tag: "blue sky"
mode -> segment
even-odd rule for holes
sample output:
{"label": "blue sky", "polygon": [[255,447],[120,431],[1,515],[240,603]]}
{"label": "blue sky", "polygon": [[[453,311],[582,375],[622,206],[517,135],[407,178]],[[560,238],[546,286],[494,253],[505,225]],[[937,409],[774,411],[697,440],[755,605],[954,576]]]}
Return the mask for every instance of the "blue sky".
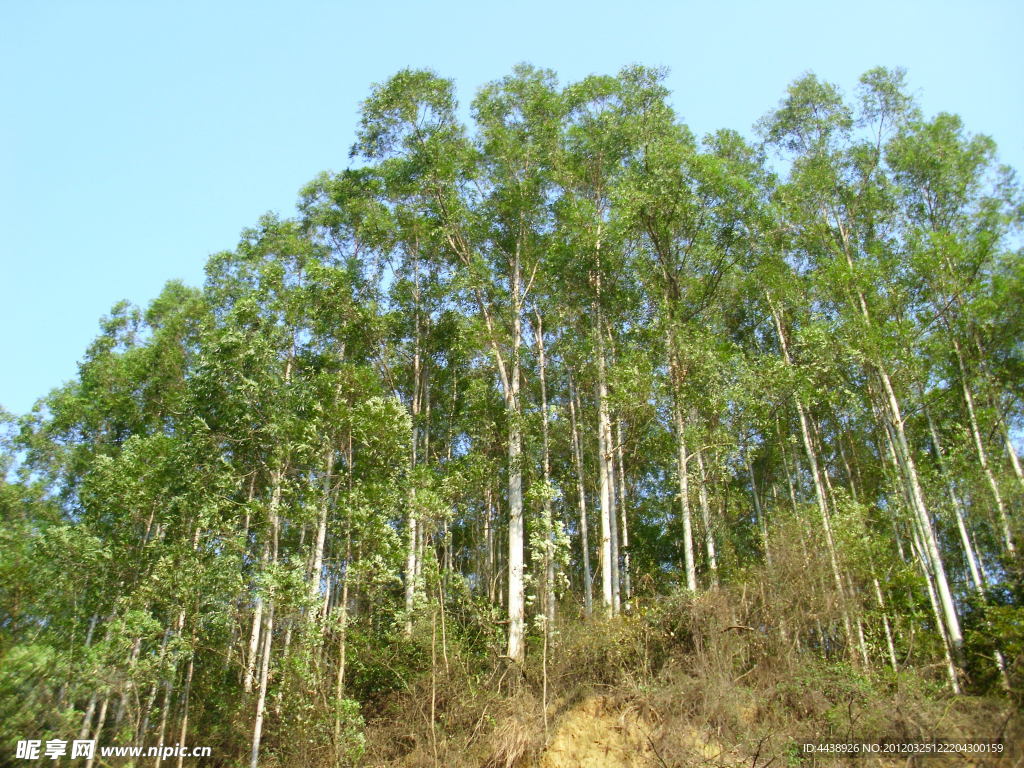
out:
{"label": "blue sky", "polygon": [[200,285],[207,255],[235,246],[240,231],[269,209],[290,216],[300,187],[320,171],[344,169],[360,102],[370,87],[405,66],[428,67],[457,80],[462,101],[522,60],[556,70],[563,82],[637,63],[668,67],[676,110],[698,135],[725,126],[750,135],[750,126],[778,102],[789,82],[808,69],[852,92],[859,74],[876,65],[904,67],[926,113],[949,111],[961,114],[970,130],[994,136],[1003,161],[1024,171],[1024,57],[1019,44],[1024,28],[1024,4],[1009,2],[733,2],[513,2],[486,4],[443,2],[37,2],[0,0],[0,406],[17,413],[71,377],[103,314],[122,297],[145,307],[169,278]]}

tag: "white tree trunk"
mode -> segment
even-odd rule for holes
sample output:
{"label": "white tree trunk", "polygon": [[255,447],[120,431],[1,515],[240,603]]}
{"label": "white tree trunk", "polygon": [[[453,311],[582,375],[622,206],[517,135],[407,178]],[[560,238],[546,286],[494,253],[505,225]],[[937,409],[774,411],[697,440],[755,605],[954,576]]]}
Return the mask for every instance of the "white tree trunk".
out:
{"label": "white tree trunk", "polygon": [[347,648],[347,631],[349,588],[349,567],[351,560],[351,530],[346,531],[345,562],[345,570],[342,580],[340,607],[338,650],[338,661],[335,685],[336,709],[334,732],[334,737],[336,748],[340,747],[342,725],[341,716],[342,699],[345,691],[346,658]]}
{"label": "white tree trunk", "polygon": [[614,615],[618,612],[617,597],[617,566],[614,543],[615,535],[614,478],[611,465],[612,457],[611,435],[606,378],[603,335],[599,327],[597,334],[598,340],[597,362],[598,368],[597,392],[599,424],[598,424],[601,542],[600,553],[602,576],[602,603],[607,615]]}
{"label": "white tree trunk", "polygon": [[508,470],[509,519],[508,534],[508,614],[509,626],[507,656],[517,662],[522,663],[525,657],[524,637],[525,633],[524,535],[522,484],[522,434],[520,392],[520,349],[522,342],[522,317],[519,255],[517,250],[512,276],[513,316],[512,358],[506,398],[506,409],[509,425]]}
{"label": "white tree trunk", "polygon": [[958,662],[963,637],[933,525],[926,507],[915,464],[906,438],[901,410],[887,373],[879,365],[878,374],[883,386],[890,417],[888,425],[894,435],[895,452],[908,487],[908,496],[916,515],[922,539],[923,551],[929,562],[951,645],[954,661]]}
{"label": "white tree trunk", "polygon": [[[945,479],[959,534],[975,593],[982,603],[986,603],[985,584],[982,570],[966,525],[965,514],[962,503],[946,468],[942,447],[939,441],[937,430],[929,408],[924,408],[941,474]],[[994,660],[999,671],[1003,688],[1009,690],[1010,684],[1005,657],[1000,648],[996,647],[994,651]]]}
{"label": "white tree trunk", "polygon": [[[319,593],[321,588],[324,555],[326,540],[330,493],[335,458],[333,445],[327,450],[326,465],[314,550],[314,556],[310,576],[310,598],[315,599]],[[311,611],[311,618],[315,618],[317,614]]]}
{"label": "white tree trunk", "polygon": [[984,593],[984,580],[978,559],[967,528],[964,508],[946,467],[944,454],[930,410],[925,406],[924,410],[941,475],[945,478],[947,491],[957,524],[958,532],[968,565],[972,583],[979,595]]}
{"label": "white tree trunk", "polygon": [[263,648],[257,704],[252,741],[250,761],[250,768],[258,768],[259,762],[259,753],[265,714],[270,662],[273,637],[274,605],[271,601],[264,630]]}
{"label": "white tree trunk", "polygon": [[956,666],[951,649],[952,643],[942,619],[942,611],[936,596],[934,572],[928,566],[927,555],[923,548],[922,538],[919,526],[916,521],[912,526],[913,534],[912,546],[919,561],[922,565],[928,596],[940,635],[943,641],[943,646],[945,665],[951,689],[956,694],[960,694],[961,690],[959,684]]}
{"label": "white tree trunk", "polygon": [[[406,637],[410,637],[412,633],[416,594],[417,575],[419,570],[418,551],[419,536],[415,494],[415,488],[409,484],[406,524],[405,610],[405,624],[404,629]],[[413,363],[413,391],[411,399],[412,434],[410,464],[412,471],[417,467],[419,435],[419,418],[422,387],[420,341],[418,260],[414,266],[417,304],[416,312]]]}
{"label": "white tree trunk", "polygon": [[684,564],[685,568],[687,589],[691,592],[695,592],[697,588],[691,513],[689,500],[688,455],[685,438],[686,424],[681,406],[677,403],[674,409],[674,413],[676,425],[677,455],[677,471],[679,487],[680,511],[683,533]]}
{"label": "white tree trunk", "polygon": [[570,380],[570,396],[569,400],[571,433],[573,453],[577,482],[577,490],[580,521],[580,532],[582,555],[584,591],[584,606],[585,616],[589,618],[592,614],[593,606],[593,585],[589,551],[587,510],[584,477],[584,468],[579,431],[577,420],[577,410],[579,406],[578,396]]}
{"label": "white tree trunk", "polygon": [[888,654],[891,668],[895,671],[898,665],[889,618],[885,606],[879,581],[875,575],[872,566],[872,581],[877,604],[882,614],[883,626],[886,639]]}
{"label": "white tree trunk", "polygon": [[1014,473],[1023,491],[1024,489],[1024,475],[1018,455],[1011,440],[1009,432],[1004,419],[1000,419],[1001,430],[1003,435],[1004,445],[1010,459]]}
{"label": "white tree trunk", "polygon": [[545,631],[550,633],[554,627],[555,613],[555,531],[551,498],[548,492],[551,486],[550,467],[549,422],[546,382],[546,361],[542,319],[539,312],[535,315],[537,320],[536,331],[538,350],[542,419],[543,465],[543,477],[545,485],[545,494],[543,504],[544,551],[543,562],[544,574],[543,607],[545,619]]}
{"label": "white tree trunk", "polygon": [[699,500],[703,525],[705,533],[706,548],[711,583],[715,588],[719,586],[717,557],[709,503],[707,492],[708,477],[703,459],[703,449],[698,449],[696,455],[700,477],[699,494]]}
{"label": "white tree trunk", "polygon": [[999,486],[987,457],[978,422],[972,393],[968,384],[966,367],[959,343],[953,337],[952,342],[956,352],[961,376],[961,386],[968,413],[971,432],[980,465],[985,475],[991,490],[998,511],[1004,550],[1011,555],[1015,555],[1016,551],[1009,523],[1009,519]]}
{"label": "white tree trunk", "polygon": [[[273,599],[268,599],[269,607],[263,633],[263,648],[259,687],[252,742],[250,768],[257,768],[258,764],[260,744],[264,719],[273,639],[274,605]],[[281,469],[272,472],[273,488],[269,512],[271,525],[271,562],[277,564],[279,551],[280,519],[279,515],[282,487],[285,471]]]}
{"label": "white tree trunk", "polygon": [[[794,393],[794,401],[797,411],[801,432],[815,493],[815,497],[821,519],[829,562],[841,608],[846,636],[851,645],[854,641],[853,627],[847,604],[846,592],[841,574],[831,523],[831,519],[816,450],[813,442],[806,412],[798,394]],[[792,366],[781,314],[768,298],[784,362],[788,366]]]}
{"label": "white tree trunk", "polygon": [[[927,516],[922,520],[910,487],[904,482],[902,486],[904,500],[912,512],[911,527],[912,532],[911,549],[925,579],[930,603],[932,607],[937,629],[943,642],[944,655],[951,687],[955,694],[960,692],[955,655],[960,652],[958,642],[955,638],[959,637],[959,625],[954,611],[953,616],[955,622],[956,634],[951,634],[947,612],[936,593],[936,587],[945,577],[944,569],[939,571],[935,566],[936,559],[941,570],[942,562],[933,556],[929,549],[927,538],[930,533],[934,542],[934,531]],[[877,419],[883,422],[883,432],[891,465],[897,477],[906,477],[897,448],[895,427],[875,407]]]}
{"label": "white tree trunk", "polygon": [[[261,635],[262,621],[264,606],[261,593],[257,592],[252,621],[252,625],[246,660],[246,667],[243,687],[246,693],[250,693],[252,690],[257,660],[258,643]],[[270,545],[269,540],[264,543],[260,561],[260,571],[264,571],[269,555],[269,549]]]}
{"label": "white tree trunk", "polygon": [[623,423],[620,418],[617,422],[617,438],[615,451],[618,468],[619,508],[620,515],[619,528],[621,546],[620,547],[622,566],[621,580],[626,608],[632,597],[632,588],[629,543],[629,531],[627,515],[627,488],[623,456]]}

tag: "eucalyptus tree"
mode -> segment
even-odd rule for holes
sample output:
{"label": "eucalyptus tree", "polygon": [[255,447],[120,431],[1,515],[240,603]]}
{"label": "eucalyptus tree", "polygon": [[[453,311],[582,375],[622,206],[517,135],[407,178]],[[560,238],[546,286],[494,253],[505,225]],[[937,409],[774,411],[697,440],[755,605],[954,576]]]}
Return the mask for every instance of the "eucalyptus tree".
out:
{"label": "eucalyptus tree", "polygon": [[[697,579],[690,494],[692,459],[702,453],[691,449],[692,431],[700,427],[695,409],[705,383],[694,373],[702,354],[701,328],[710,322],[723,278],[750,253],[753,233],[758,230],[754,212],[767,180],[755,152],[733,132],[724,131],[708,138],[703,152],[688,129],[678,122],[667,102],[667,93],[655,72],[645,72],[639,80],[627,114],[636,147],[618,197],[633,238],[638,243],[637,271],[645,286],[652,311],[664,336],[664,351],[672,403],[686,588],[696,590]],[[713,540],[707,536],[709,563],[713,560]],[[705,492],[703,478],[698,481],[698,499]]]}
{"label": "eucalyptus tree", "polygon": [[613,201],[628,158],[633,153],[636,139],[627,126],[631,100],[636,98],[654,74],[640,68],[623,71],[618,77],[591,76],[565,89],[566,115],[557,179],[561,193],[558,203],[558,236],[561,273],[572,278],[561,289],[577,317],[590,323],[587,347],[594,360],[593,380],[596,399],[600,522],[600,555],[603,609],[612,616],[621,609],[621,589],[618,523],[616,511],[616,467],[609,388],[609,371],[617,328],[624,319],[628,286],[619,278],[627,268],[624,230]]}
{"label": "eucalyptus tree", "polygon": [[524,341],[523,324],[529,292],[543,253],[539,243],[547,208],[545,169],[558,113],[552,74],[521,66],[514,75],[483,90],[472,106],[479,130],[479,146],[474,148],[457,119],[451,83],[427,72],[404,71],[376,90],[365,104],[357,151],[377,162],[382,172],[414,185],[419,215],[428,221],[445,247],[445,256],[460,269],[462,289],[480,317],[501,383],[508,427],[508,657],[521,662],[524,654],[524,530],[523,526],[521,360]]}
{"label": "eucalyptus tree", "polygon": [[318,177],[303,190],[297,220],[264,216],[234,250],[211,257],[202,291],[171,283],[144,312],[122,302],[104,320],[73,381],[54,391],[16,425],[0,412],[0,735],[9,738],[38,722],[47,735],[145,742],[204,741],[251,764],[357,763],[363,742],[359,702],[429,671],[433,690],[455,642],[522,663],[534,595],[546,644],[572,611],[556,611],[564,575],[572,576],[588,619],[594,610],[592,553],[599,554],[601,612],[610,617],[681,580],[688,591],[765,573],[760,594],[788,567],[810,569],[804,590],[780,593],[779,636],[797,649],[893,666],[942,654],[954,690],[964,665],[973,687],[1015,683],[1019,628],[1019,538],[1024,479],[1014,442],[1024,410],[1020,392],[1023,274],[1016,243],[1024,207],[1013,176],[996,165],[994,145],[948,114],[921,120],[896,71],[872,70],[863,77],[856,109],[813,75],[798,80],[760,127],[790,162],[784,184],[768,171],[763,152],[727,130],[696,140],[672,110],[661,72],[637,66],[560,87],[552,72],[523,65],[479,90],[463,126],[450,80],[411,69],[374,88],[365,103],[350,170]]}
{"label": "eucalyptus tree", "polygon": [[[900,207],[902,255],[909,269],[907,278],[918,297],[918,322],[924,330],[920,353],[933,364],[932,379],[958,383],[947,392],[937,385],[921,399],[946,396],[964,409],[954,418],[957,425],[966,422],[969,437],[964,455],[972,453],[991,496],[999,553],[1011,560],[1016,551],[1014,526],[1010,514],[1011,503],[1021,503],[1020,488],[1000,482],[999,454],[1005,449],[1012,471],[1020,478],[1020,465],[1003,410],[1013,398],[990,374],[990,357],[981,330],[986,323],[979,315],[988,302],[993,278],[1014,257],[1007,250],[1007,236],[1022,222],[1021,192],[1008,168],[995,165],[995,143],[988,137],[967,134],[959,118],[942,112],[931,120],[910,120],[886,147],[885,158],[894,175]],[[970,516],[964,498],[981,499],[985,494],[964,493],[952,478],[932,409],[924,405],[932,447],[945,483],[974,591],[983,605],[986,601],[979,552],[970,536],[981,516],[976,509]],[[1005,658],[997,646],[993,653],[1004,687],[1009,685]],[[993,447],[986,436],[999,435]]]}
{"label": "eucalyptus tree", "polygon": [[[836,317],[864,365],[875,410],[889,440],[920,542],[921,565],[934,586],[939,610],[953,659],[958,657],[963,638],[955,602],[917,466],[915,447],[906,430],[905,404],[899,390],[917,379],[915,361],[899,354],[910,347],[905,338],[914,331],[905,312],[904,293],[898,289],[899,261],[895,250],[893,190],[882,163],[884,145],[888,137],[916,113],[903,91],[902,73],[878,69],[862,77],[861,107],[857,120],[835,87],[809,75],[794,83],[777,111],[768,116],[762,124],[768,141],[795,154],[790,181],[783,192],[797,251],[813,262],[828,301],[836,308]],[[857,121],[866,128],[866,137],[853,133]],[[950,683],[958,689],[955,674]]]}
{"label": "eucalyptus tree", "polygon": [[[189,655],[187,634],[193,636],[207,608],[196,604],[197,590],[209,589],[216,563],[196,546],[198,535],[220,517],[206,492],[222,488],[222,471],[199,461],[190,446],[191,425],[187,415],[187,369],[196,354],[199,324],[204,312],[197,292],[171,283],[145,315],[123,304],[116,307],[80,368],[80,378],[49,398],[48,411],[25,425],[26,467],[48,481],[62,504],[72,541],[89,541],[94,556],[83,551],[79,583],[68,591],[78,609],[63,613],[86,637],[83,672],[94,674],[98,663],[107,665],[106,684],[90,691],[78,733],[88,735],[124,729],[128,720],[135,734],[148,717],[156,686],[171,659],[160,653],[156,666],[141,661],[159,641],[161,621],[174,628],[173,666]],[[176,701],[182,730],[187,732],[189,704],[187,692]],[[66,680],[59,689],[68,706],[76,703],[80,693]],[[167,727],[171,689],[168,685],[161,711],[162,727]],[[41,450],[46,443],[62,449],[58,465],[52,449]],[[192,625],[185,634],[185,605]]]}
{"label": "eucalyptus tree", "polygon": [[[410,487],[410,465],[400,457],[410,446],[405,412],[382,387],[385,377],[377,370],[379,322],[361,264],[354,256],[372,240],[381,215],[344,177],[331,192],[341,197],[342,211],[308,205],[306,224],[264,218],[259,229],[248,233],[236,252],[212,260],[207,287],[213,318],[192,386],[196,400],[193,409],[214,436],[222,461],[235,468],[244,522],[239,521],[250,581],[251,622],[240,651],[243,688],[256,696],[250,762],[257,764],[269,705],[279,717],[284,710],[304,711],[303,692],[316,687],[331,704],[336,748],[345,748],[341,737],[348,708],[344,696],[349,598],[355,578],[367,594],[391,571],[395,549],[391,534],[396,495]],[[273,667],[287,670],[269,701]],[[373,552],[360,552],[363,536],[379,543]],[[336,653],[326,644],[330,633],[336,635]],[[328,681],[324,663],[333,664],[333,681]],[[368,562],[374,562],[376,575],[367,577]],[[286,746],[275,733],[275,750]]]}
{"label": "eucalyptus tree", "polygon": [[930,334],[939,350],[948,349],[955,364],[949,378],[958,381],[972,444],[994,502],[1004,551],[1012,556],[1016,551],[1005,492],[1000,486],[983,433],[987,431],[981,417],[994,405],[995,430],[1016,474],[1020,476],[1019,461],[999,406],[1005,394],[986,380],[989,354],[981,340],[975,306],[986,299],[986,286],[1001,260],[1006,259],[1006,235],[1022,221],[1021,194],[1008,169],[995,166],[995,143],[988,137],[966,135],[960,118],[943,113],[928,121],[917,120],[907,124],[886,146],[886,159],[892,168],[900,195],[904,256],[921,296],[921,323],[928,327],[936,323],[943,332]]}
{"label": "eucalyptus tree", "polygon": [[[473,113],[479,134],[478,149],[482,160],[479,181],[482,197],[480,204],[483,267],[491,274],[491,301],[477,300],[499,368],[509,421],[508,447],[509,561],[509,633],[508,656],[517,661],[524,659],[524,570],[523,467],[523,412],[521,389],[524,323],[529,323],[527,310],[538,272],[544,270],[552,219],[552,184],[550,171],[557,144],[562,107],[553,72],[519,65],[510,76],[482,88],[473,102]],[[543,354],[542,321],[539,316],[534,332]],[[498,323],[505,327],[507,335],[499,334]]]}

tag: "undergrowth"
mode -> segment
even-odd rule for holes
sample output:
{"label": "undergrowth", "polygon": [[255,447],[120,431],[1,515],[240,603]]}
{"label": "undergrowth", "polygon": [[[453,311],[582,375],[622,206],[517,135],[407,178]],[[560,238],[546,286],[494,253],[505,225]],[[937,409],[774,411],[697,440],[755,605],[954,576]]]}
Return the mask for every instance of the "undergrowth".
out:
{"label": "undergrowth", "polygon": [[[532,636],[526,663],[520,666],[500,656],[500,633],[488,644],[463,647],[456,633],[440,632],[437,612],[419,625],[406,655],[426,662],[418,672],[371,698],[364,709],[368,721],[365,766],[509,768],[538,765],[567,766],[543,754],[570,714],[585,706],[610,714],[608,722],[624,724],[628,714],[643,745],[630,764],[607,757],[607,765],[697,766],[704,765],[784,766],[832,764],[800,753],[803,742],[859,740],[930,741],[934,739],[1000,738],[1010,751],[1024,740],[1024,728],[1015,706],[1005,699],[947,694],[938,670],[856,665],[835,650],[797,641],[807,628],[769,598],[771,593],[742,587],[717,589],[695,596],[683,593],[635,600],[627,613],[612,619],[584,619],[564,613],[545,645],[543,636]],[[804,624],[819,626],[835,617],[820,615],[804,618]],[[857,766],[874,764],[860,757]],[[1008,755],[1001,764],[1014,764]]]}

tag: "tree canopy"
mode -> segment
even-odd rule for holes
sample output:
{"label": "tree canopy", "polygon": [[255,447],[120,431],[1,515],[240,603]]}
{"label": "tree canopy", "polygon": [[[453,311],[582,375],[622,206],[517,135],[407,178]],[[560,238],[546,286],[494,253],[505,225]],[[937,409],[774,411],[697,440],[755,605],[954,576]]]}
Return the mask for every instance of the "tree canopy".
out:
{"label": "tree canopy", "polygon": [[923,668],[954,692],[1024,692],[1024,570],[1020,567],[1024,482],[1017,448],[1024,420],[1023,250],[1024,196],[1012,170],[998,164],[995,144],[951,114],[921,115],[899,70],[872,69],[851,97],[809,73],[794,82],[749,139],[730,129],[698,138],[678,119],[659,70],[636,66],[562,86],[552,71],[522,65],[479,90],[463,123],[453,82],[427,70],[405,70],[370,90],[345,172],[321,174],[303,189],[295,218],[265,215],[232,250],[210,257],[202,289],[171,282],[146,310],[121,302],[103,319],[73,381],[46,396],[22,419],[4,413],[0,479],[0,744],[27,738],[93,738],[112,743],[203,743],[249,764],[358,763],[364,747],[364,707],[438,664],[437,637],[479,661],[500,659],[515,670],[571,624],[615,621],[674,594],[773,584],[784,608],[755,629],[802,653],[868,670]]}

